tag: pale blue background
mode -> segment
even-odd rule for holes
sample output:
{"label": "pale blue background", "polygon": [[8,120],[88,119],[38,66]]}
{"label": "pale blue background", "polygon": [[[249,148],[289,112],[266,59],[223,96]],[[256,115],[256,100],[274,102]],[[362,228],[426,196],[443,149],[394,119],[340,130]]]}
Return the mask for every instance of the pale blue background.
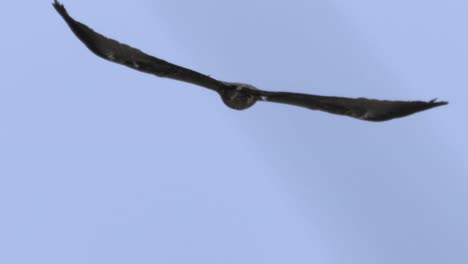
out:
{"label": "pale blue background", "polygon": [[467,121],[468,57],[468,2],[464,0],[433,1],[429,0],[343,0],[285,1],[247,0],[225,1],[205,0],[63,1],[71,14],[100,32],[167,60],[211,75],[222,80],[252,83],[260,88],[321,94],[396,99],[430,99],[437,97],[452,102],[447,106],[386,123],[371,123],[293,107],[261,103],[246,111],[240,112],[227,109],[215,93],[192,85],[146,75],[95,57],[80,43],[53,9],[50,1],[3,1],[1,17],[0,159],[0,263],[78,263],[319,263],[323,264],[468,263],[468,125]]}

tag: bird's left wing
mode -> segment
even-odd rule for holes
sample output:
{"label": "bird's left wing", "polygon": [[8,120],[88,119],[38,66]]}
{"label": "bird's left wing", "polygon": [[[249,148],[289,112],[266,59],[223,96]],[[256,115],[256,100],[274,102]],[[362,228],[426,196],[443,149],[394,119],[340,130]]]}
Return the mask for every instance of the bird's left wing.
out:
{"label": "bird's left wing", "polygon": [[284,92],[261,91],[251,91],[258,94],[262,101],[280,103],[304,107],[309,109],[322,111],[334,114],[348,116],[367,121],[383,121],[406,116],[438,106],[446,105],[448,102],[435,100],[427,101],[408,101],[386,100],[382,100],[362,98],[353,98],[329,96],[323,96],[307,94]]}
{"label": "bird's left wing", "polygon": [[104,36],[96,32],[87,26],[73,19],[68,13],[63,5],[56,0],[54,0],[53,6],[66,22],[70,28],[79,39],[95,54],[107,60],[124,65],[139,71],[149,73],[161,77],[169,78],[190,83],[208,88],[219,93],[221,88],[226,86],[225,84],[208,76],[186,68],[179,66],[149,55],[135,48]]}

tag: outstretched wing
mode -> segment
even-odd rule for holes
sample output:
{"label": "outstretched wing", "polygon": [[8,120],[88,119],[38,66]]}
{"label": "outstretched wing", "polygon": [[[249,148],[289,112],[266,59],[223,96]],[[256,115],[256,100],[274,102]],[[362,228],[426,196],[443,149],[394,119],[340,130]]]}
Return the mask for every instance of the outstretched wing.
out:
{"label": "outstretched wing", "polygon": [[303,107],[314,110],[318,110],[334,114],[344,115],[367,121],[384,121],[409,115],[435,107],[448,104],[448,102],[432,100],[427,102],[423,101],[399,101],[381,100],[362,98],[353,98],[313,95],[296,93],[259,91],[262,101],[281,103]]}
{"label": "outstretched wing", "polygon": [[54,0],[53,6],[66,22],[75,35],[96,55],[110,61],[125,65],[136,70],[148,73],[153,74],[159,77],[164,77],[186,82],[205,87],[218,92],[220,91],[221,87],[225,87],[225,84],[210,77],[197,72],[168,62],[149,55],[137,49],[104,36],[96,32],[87,26],[73,19],[68,13],[63,5],[56,0]]}

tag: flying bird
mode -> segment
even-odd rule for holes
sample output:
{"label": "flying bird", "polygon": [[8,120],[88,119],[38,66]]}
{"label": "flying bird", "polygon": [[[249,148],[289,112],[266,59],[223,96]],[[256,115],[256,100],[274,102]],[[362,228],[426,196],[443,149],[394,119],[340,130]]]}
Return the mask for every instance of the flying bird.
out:
{"label": "flying bird", "polygon": [[381,100],[362,98],[353,98],[330,96],[325,96],[287,92],[278,92],[261,90],[248,84],[221,81],[187,68],[182,67],[147,54],[135,48],[99,34],[84,24],[77,21],[70,16],[64,6],[59,1],[54,0],[53,6],[65,21],[76,36],[86,45],[88,49],[96,55],[107,60],[124,65],[133,69],[161,77],[173,79],[190,83],[210,89],[218,93],[226,106],[238,110],[244,110],[254,105],[257,101],[280,103],[298,106],[314,110],[318,110],[334,114],[347,116],[367,121],[385,121],[406,116],[435,107],[448,104],[449,102],[432,100],[428,101],[401,101]]}

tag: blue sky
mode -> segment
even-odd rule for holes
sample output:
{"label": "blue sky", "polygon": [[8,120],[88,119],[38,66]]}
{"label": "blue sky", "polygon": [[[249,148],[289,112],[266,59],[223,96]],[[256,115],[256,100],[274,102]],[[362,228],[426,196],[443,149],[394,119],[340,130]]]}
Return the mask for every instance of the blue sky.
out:
{"label": "blue sky", "polygon": [[149,0],[121,1],[63,1],[72,16],[102,33],[162,58],[223,80],[250,83],[262,89],[293,91],[316,94],[393,99],[426,100],[436,97],[450,101],[450,105],[385,123],[371,123],[293,107],[262,103],[242,112],[227,109],[215,93],[192,85],[143,74],[103,60],[93,55],[77,40],[51,6],[51,1],[6,1],[0,25],[3,34],[0,97],[0,263],[312,263],[333,264],[356,263],[468,263],[468,183],[467,100],[468,38],[466,33],[468,2],[460,0],[436,1],[411,1],[331,0],[274,2],[262,0],[215,1]]}

